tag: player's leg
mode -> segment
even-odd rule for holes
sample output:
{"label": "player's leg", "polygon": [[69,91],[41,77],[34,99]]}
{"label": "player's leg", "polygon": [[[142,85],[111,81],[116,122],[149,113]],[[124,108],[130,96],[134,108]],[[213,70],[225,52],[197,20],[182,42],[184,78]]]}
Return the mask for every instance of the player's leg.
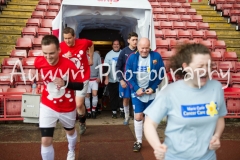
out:
{"label": "player's leg", "polygon": [[75,97],[76,103],[77,113],[79,117],[80,135],[81,133],[81,135],[85,133],[86,129],[86,125],[85,121],[86,121],[85,105],[84,105],[86,93],[87,93],[88,85],[89,81],[85,81],[84,84],[84,86],[82,90],[80,91],[76,91],[76,99]]}
{"label": "player's leg", "polygon": [[91,106],[90,99],[90,95],[92,88],[92,81],[89,81],[89,83],[86,96],[85,98],[85,102],[87,113],[86,117],[89,118],[91,118],[92,117],[91,112]]}
{"label": "player's leg", "polygon": [[127,88],[122,88],[122,87],[119,83],[119,95],[122,99],[123,97],[123,104],[124,114],[125,118],[123,123],[124,125],[128,125],[129,124],[130,116],[129,105],[131,93],[130,87],[128,85]]}
{"label": "player's leg", "polygon": [[58,119],[59,113],[46,106],[42,104],[40,104],[40,111],[39,122],[39,126],[41,133],[41,155],[43,160],[54,160],[54,149],[52,144],[53,140],[54,129],[56,125]]}
{"label": "player's leg", "polygon": [[98,101],[98,83],[95,81],[97,80],[93,81],[92,90],[92,115],[93,113],[92,118],[96,118],[96,112]]}

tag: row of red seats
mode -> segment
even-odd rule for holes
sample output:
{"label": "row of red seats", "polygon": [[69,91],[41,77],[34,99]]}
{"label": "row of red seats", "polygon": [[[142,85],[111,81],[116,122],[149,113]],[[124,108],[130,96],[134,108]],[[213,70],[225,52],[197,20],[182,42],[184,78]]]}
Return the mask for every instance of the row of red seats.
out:
{"label": "row of red seats", "polygon": [[240,0],[209,0],[209,4],[211,5],[224,4],[240,4]]}
{"label": "row of red seats", "polygon": [[42,5],[59,5],[60,6],[62,2],[62,0],[39,0],[39,3],[37,4]]}
{"label": "row of red seats", "polygon": [[203,19],[201,15],[174,15],[160,14],[156,14],[158,15],[153,15],[153,18],[154,22],[163,21],[177,21],[186,22],[184,21],[189,22],[203,22]]}
{"label": "row of red seats", "polygon": [[212,61],[212,69],[220,71],[219,70],[221,69],[223,71],[227,71],[229,70],[231,72],[239,72],[240,70],[240,62],[234,61]]}
{"label": "row of red seats", "polygon": [[36,57],[32,57],[24,58],[21,59],[17,57],[13,57],[15,58],[4,58],[1,65],[2,73],[4,69],[12,69],[16,64],[16,69],[19,69],[20,65],[19,67],[20,63],[21,65],[24,69],[32,69],[36,68],[34,66],[34,62]]}
{"label": "row of red seats", "polygon": [[154,24],[154,28],[157,29],[163,30],[168,29],[173,30],[177,29],[186,30],[208,30],[209,28],[209,27],[208,23],[204,23],[200,22],[202,23],[194,22],[180,22],[172,21],[174,22],[170,21],[169,22],[167,21],[155,21]]}
{"label": "row of red seats", "polygon": [[186,3],[186,0],[147,0],[150,2],[175,2],[182,3]]}
{"label": "row of red seats", "polygon": [[29,26],[35,26],[41,28],[48,28],[52,29],[52,21],[54,20],[50,19],[37,19],[29,18],[26,23],[27,28]]}
{"label": "row of red seats", "polygon": [[240,4],[235,4],[237,3],[233,4],[218,4],[215,6],[215,10],[220,11],[224,10],[225,9],[234,9],[232,10],[236,9],[240,9]]}
{"label": "row of red seats", "polygon": [[153,8],[161,8],[159,7],[164,8],[191,8],[191,7],[190,3],[185,3],[171,2],[150,2],[150,4],[152,7]]}
{"label": "row of red seats", "polygon": [[177,29],[171,30],[167,29],[163,30],[159,30],[155,29],[155,32],[156,38],[160,38],[164,39],[171,38],[181,39],[182,38],[186,38],[190,40],[194,39],[203,40],[209,40],[218,39],[216,32],[217,31],[203,30],[180,30],[179,28]]}
{"label": "row of red seats", "polygon": [[238,16],[230,16],[228,19],[228,23],[235,23],[240,24],[240,15]]}
{"label": "row of red seats", "polygon": [[197,14],[196,9],[192,8],[153,8],[152,12],[154,13],[152,14],[175,14],[179,15],[180,13],[180,15],[184,14],[189,15],[195,15]]}
{"label": "row of red seats", "polygon": [[38,49],[30,50],[28,52],[25,50],[15,49],[11,51],[10,56],[12,58],[21,58],[34,57],[41,56],[43,55],[42,50]]}
{"label": "row of red seats", "polygon": [[39,28],[35,26],[34,27],[30,26],[29,27],[25,27],[23,28],[21,33],[22,37],[27,36],[25,35],[30,35],[36,38],[39,37],[41,37],[45,35],[50,35],[51,33],[51,29],[49,28]]}
{"label": "row of red seats", "polygon": [[58,5],[36,5],[35,11],[41,11],[48,12],[46,11],[55,12],[59,12],[60,8],[60,6]]}
{"label": "row of red seats", "polygon": [[204,45],[209,48],[210,51],[218,51],[223,53],[226,52],[226,46],[225,41],[221,40],[212,41],[208,40],[196,41],[198,40],[190,40],[186,39],[180,40],[176,40],[175,38],[166,40],[158,39],[157,37],[156,41],[156,45],[159,50],[161,48],[167,51],[170,50],[174,49],[177,45],[184,42],[187,43],[200,43]]}
{"label": "row of red seats", "polygon": [[31,18],[42,19],[55,19],[55,17],[56,17],[58,13],[57,12],[47,11],[48,12],[42,11],[33,11],[31,17]]}

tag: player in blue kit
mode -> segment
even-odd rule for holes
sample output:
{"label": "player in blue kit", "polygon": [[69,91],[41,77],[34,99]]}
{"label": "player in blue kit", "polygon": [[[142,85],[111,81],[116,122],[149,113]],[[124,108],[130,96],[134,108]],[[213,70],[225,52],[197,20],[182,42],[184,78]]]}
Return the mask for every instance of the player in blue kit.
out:
{"label": "player in blue kit", "polygon": [[[120,114],[124,119],[124,114],[125,116],[125,118],[123,124],[128,126],[130,118],[129,115],[129,102],[131,94],[130,88],[128,84],[127,86],[127,83],[124,78],[125,66],[126,61],[128,57],[131,53],[136,52],[137,48],[138,37],[137,33],[133,32],[130,32],[128,36],[128,40],[129,45],[122,50],[118,58],[117,64],[116,67],[117,73],[117,77],[120,83],[119,84],[119,95],[122,99],[123,97],[123,107],[124,111],[120,112]],[[119,72],[120,71],[122,72]]]}
{"label": "player in blue kit", "polygon": [[[224,117],[227,113],[225,101],[221,83],[215,80],[209,80],[210,75],[209,71],[211,71],[210,64],[211,57],[209,49],[205,46],[201,44],[192,44],[185,44],[176,49],[176,55],[171,58],[171,69],[174,71],[179,70],[175,73],[185,79],[179,80],[169,85],[158,93],[155,99],[151,104],[144,112],[146,116],[144,126],[144,130],[145,136],[150,144],[153,148],[156,159],[161,160],[216,160],[216,156],[215,152],[220,146],[220,138],[225,126]],[[160,142],[156,129],[160,121],[167,115],[167,126],[165,132],[165,137],[164,144]]]}

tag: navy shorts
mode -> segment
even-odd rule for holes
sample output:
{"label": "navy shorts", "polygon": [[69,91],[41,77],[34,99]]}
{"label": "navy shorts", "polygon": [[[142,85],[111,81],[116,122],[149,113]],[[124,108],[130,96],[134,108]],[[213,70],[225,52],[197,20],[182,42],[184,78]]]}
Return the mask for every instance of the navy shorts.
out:
{"label": "navy shorts", "polygon": [[119,97],[122,98],[130,98],[131,96],[131,91],[129,86],[128,84],[126,88],[122,88],[121,84],[119,82]]}
{"label": "navy shorts", "polygon": [[132,96],[132,103],[134,111],[134,113],[143,113],[144,110],[150,105],[153,100],[147,101],[149,102],[144,102],[140,101],[137,97],[133,96],[135,97]]}

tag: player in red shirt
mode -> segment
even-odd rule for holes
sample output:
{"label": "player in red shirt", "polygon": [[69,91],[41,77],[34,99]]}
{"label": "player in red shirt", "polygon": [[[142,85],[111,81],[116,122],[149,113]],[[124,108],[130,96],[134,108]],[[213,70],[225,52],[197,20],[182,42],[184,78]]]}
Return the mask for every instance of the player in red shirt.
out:
{"label": "player in red shirt", "polygon": [[[90,66],[93,62],[93,58],[94,46],[92,42],[92,41],[85,39],[75,39],[75,33],[73,29],[69,27],[65,27],[67,28],[64,28],[63,33],[64,41],[60,43],[61,53],[62,56],[69,59],[74,62],[77,67],[78,68],[83,80],[84,80],[84,88],[80,91],[76,91],[76,102],[77,112],[79,117],[80,127],[80,134],[84,134],[86,130],[86,126],[85,124],[86,118],[86,114],[85,112],[86,110],[84,105],[86,93],[87,93],[88,85],[90,77]],[[89,59],[88,61],[87,50],[89,54]]]}
{"label": "player in red shirt", "polygon": [[68,141],[68,150],[67,160],[75,160],[75,147],[77,140],[77,134],[75,128],[76,107],[76,103],[74,99],[74,90],[81,90],[83,87],[83,81],[80,74],[77,72],[79,71],[74,64],[74,63],[67,59],[59,56],[60,53],[59,42],[56,36],[51,35],[47,35],[43,37],[41,44],[43,55],[36,58],[34,64],[36,68],[41,75],[43,80],[44,85],[44,89],[43,89],[40,107],[39,125],[41,132],[41,144],[41,151],[42,159],[45,160],[54,159],[54,150],[52,145],[54,129],[58,120],[63,126],[66,132]]}

